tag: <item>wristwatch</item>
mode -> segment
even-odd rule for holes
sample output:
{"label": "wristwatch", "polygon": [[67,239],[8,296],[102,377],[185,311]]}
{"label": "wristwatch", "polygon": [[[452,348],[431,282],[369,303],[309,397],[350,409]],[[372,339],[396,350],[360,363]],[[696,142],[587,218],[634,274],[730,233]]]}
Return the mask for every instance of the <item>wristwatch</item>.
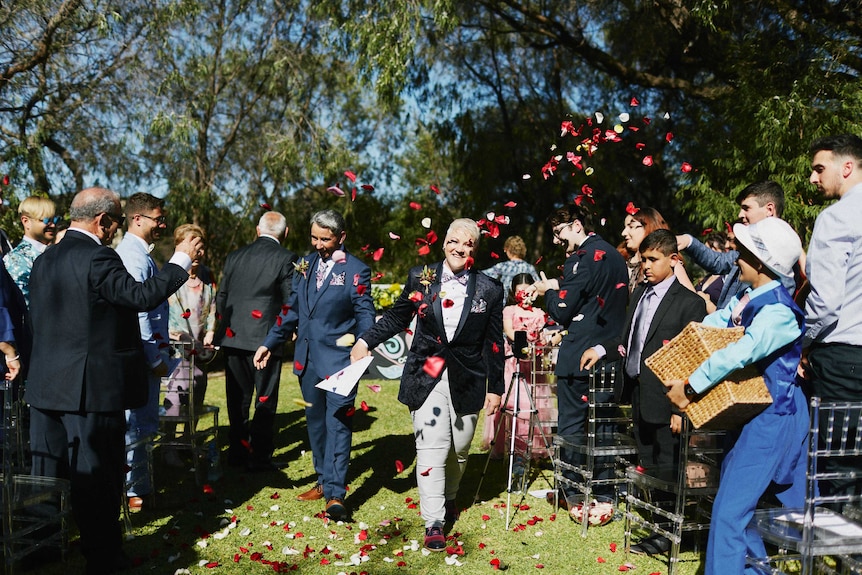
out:
{"label": "wristwatch", "polygon": [[697,396],[698,394],[690,384],[687,378],[684,383],[684,393],[686,398],[690,399]]}

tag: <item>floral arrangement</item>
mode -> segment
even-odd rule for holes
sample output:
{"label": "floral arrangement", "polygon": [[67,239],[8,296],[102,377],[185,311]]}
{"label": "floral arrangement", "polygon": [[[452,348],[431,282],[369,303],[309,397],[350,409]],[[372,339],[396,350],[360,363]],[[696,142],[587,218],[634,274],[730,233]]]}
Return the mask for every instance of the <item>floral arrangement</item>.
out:
{"label": "floral arrangement", "polygon": [[425,288],[427,294],[431,284],[435,282],[437,278],[435,270],[430,268],[426,264],[423,268],[418,277],[419,281]]}
{"label": "floral arrangement", "polygon": [[376,312],[381,312],[393,306],[400,294],[403,288],[400,284],[391,284],[389,285],[372,285],[371,292]]}
{"label": "floral arrangement", "polygon": [[301,258],[296,262],[292,263],[296,271],[302,274],[305,279],[307,279],[307,274],[309,267],[309,262],[305,258]]}

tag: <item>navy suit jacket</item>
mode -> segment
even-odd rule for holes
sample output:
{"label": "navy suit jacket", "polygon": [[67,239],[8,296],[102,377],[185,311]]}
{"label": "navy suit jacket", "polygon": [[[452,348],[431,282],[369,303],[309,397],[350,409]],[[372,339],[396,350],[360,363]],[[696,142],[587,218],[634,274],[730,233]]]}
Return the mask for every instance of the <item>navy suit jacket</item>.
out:
{"label": "navy suit jacket", "polygon": [[[660,303],[651,321],[646,334],[641,354],[638,396],[637,403],[641,418],[649,423],[660,424],[669,424],[671,413],[679,411],[672,409],[671,403],[666,396],[666,388],[644,362],[668,341],[680,333],[688,323],[701,321],[706,314],[705,300],[685,287],[675,279]],[[632,327],[633,317],[639,302],[649,284],[642,283],[633,291],[628,309],[625,328],[621,337],[613,338],[602,343],[607,352],[606,359],[612,361],[623,357],[622,351],[628,343]],[[624,379],[629,382],[627,375],[623,378],[617,378],[616,383],[620,383]],[[620,395],[626,395],[621,389]]]}
{"label": "navy suit jacket", "polygon": [[307,267],[305,273],[299,272],[294,273],[293,289],[286,305],[261,344],[272,350],[284,343],[293,333],[297,334],[294,356],[294,373],[301,376],[310,364],[318,375],[324,378],[337,372],[350,364],[350,345],[338,345],[338,339],[347,334],[357,336],[374,324],[375,311],[371,294],[369,266],[345,251],[346,259],[343,263],[335,263],[319,291],[316,287],[316,271],[320,255],[315,252],[299,259],[298,266]]}
{"label": "navy suit jacket", "polygon": [[60,243],[50,248],[35,261],[31,276],[31,314],[33,334],[33,352],[24,399],[32,406],[43,410],[105,412],[141,407],[147,402],[149,369],[144,356],[137,316],[138,311],[153,309],[183,285],[188,278],[188,273],[179,266],[169,263],[156,275],[142,283],[129,274],[115,251],[97,243],[90,237],[71,228]]}
{"label": "navy suit jacket", "polygon": [[629,281],[628,269],[622,256],[616,249],[596,234],[587,237],[576,252],[565,261],[559,290],[548,290],[545,295],[546,309],[550,317],[568,331],[562,340],[555,373],[560,377],[571,376],[586,377],[588,372],[580,370],[580,358],[585,350],[608,339],[618,337],[624,325]]}
{"label": "navy suit jacket", "polygon": [[443,322],[440,278],[444,264],[440,261],[435,268],[435,281],[426,288],[419,280],[423,268],[418,266],[411,269],[403,291],[393,307],[387,311],[373,327],[361,335],[371,349],[408,327],[414,315],[418,315],[415,333],[402,375],[398,399],[414,411],[421,406],[440,379],[440,374],[435,377],[423,370],[429,357],[442,357],[447,368],[453,407],[458,414],[476,413],[483,407],[486,393],[494,393],[502,396],[504,392],[504,350],[502,324],[503,291],[501,282],[473,270],[468,271],[467,295],[459,324],[451,341],[447,337]]}
{"label": "navy suit jacket", "polygon": [[[283,248],[278,242],[269,237],[258,237],[255,241],[230,253],[226,259],[223,276],[216,298],[216,303],[219,325],[214,341],[217,345],[247,351],[256,351],[266,336],[272,323],[281,312],[283,304],[287,302],[291,295],[294,270],[293,262],[297,260],[296,254]],[[277,346],[271,351],[277,356],[281,355],[283,346]]]}

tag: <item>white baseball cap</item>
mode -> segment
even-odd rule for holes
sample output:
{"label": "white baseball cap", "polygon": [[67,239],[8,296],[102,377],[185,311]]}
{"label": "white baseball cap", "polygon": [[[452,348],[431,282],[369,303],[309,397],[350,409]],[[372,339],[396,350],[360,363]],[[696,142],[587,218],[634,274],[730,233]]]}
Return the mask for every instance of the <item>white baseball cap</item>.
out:
{"label": "white baseball cap", "polygon": [[781,282],[787,290],[792,292],[795,288],[795,282],[793,268],[801,256],[802,250],[801,240],[795,231],[787,222],[776,217],[768,217],[758,222],[748,225],[738,223],[734,225],[733,230],[737,242],[742,245],[759,259],[766,267],[779,276]]}

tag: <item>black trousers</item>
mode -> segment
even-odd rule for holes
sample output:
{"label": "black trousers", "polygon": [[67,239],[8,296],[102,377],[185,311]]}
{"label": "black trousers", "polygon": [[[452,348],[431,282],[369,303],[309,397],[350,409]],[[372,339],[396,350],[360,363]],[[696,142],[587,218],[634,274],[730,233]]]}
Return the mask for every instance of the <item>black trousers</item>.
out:
{"label": "black trousers", "polygon": [[[812,378],[812,387],[814,395],[819,397],[825,402],[849,401],[858,402],[862,401],[862,347],[844,344],[833,344],[813,343],[809,351],[808,356]],[[821,483],[821,490],[827,494],[862,494],[862,479],[854,480],[837,480]],[[854,470],[862,477],[862,462],[856,458],[830,458],[826,461],[825,470],[844,473]],[[862,430],[851,429],[851,433],[862,433]]]}
{"label": "black trousers", "polygon": [[[274,430],[278,399],[279,385],[282,363],[282,357],[271,356],[266,367],[259,371],[253,364],[254,352],[223,347],[226,363],[226,394],[229,422],[229,445],[228,460],[230,464],[241,464],[247,461],[262,463],[270,461],[274,448]],[[256,399],[254,413],[250,416],[252,401]]]}
{"label": "black trousers", "polygon": [[33,475],[69,479],[71,484],[71,496],[72,514],[80,532],[81,549],[91,569],[118,555],[122,544],[122,533],[119,519],[125,472],[125,417],[123,411],[95,413],[42,410],[34,407],[31,411],[30,427]]}

